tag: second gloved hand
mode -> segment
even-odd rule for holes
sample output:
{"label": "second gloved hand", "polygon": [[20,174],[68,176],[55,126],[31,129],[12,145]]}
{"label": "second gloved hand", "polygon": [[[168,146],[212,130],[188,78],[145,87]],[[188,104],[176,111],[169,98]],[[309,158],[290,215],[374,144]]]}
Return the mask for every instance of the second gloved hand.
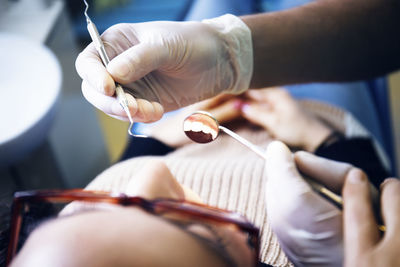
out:
{"label": "second gloved hand", "polygon": [[[343,188],[345,180],[351,170],[361,171],[349,164],[325,159],[303,151],[292,154],[283,143],[276,141],[269,145],[266,154],[266,172],[267,176],[266,201],[267,215],[272,228],[288,258],[297,266],[343,266],[343,242],[342,211],[321,196],[312,189],[299,172],[317,181],[335,193],[340,194]],[[373,202],[378,203],[378,191],[369,183],[369,192]]]}
{"label": "second gloved hand", "polygon": [[317,194],[302,177],[296,167],[311,177],[316,177],[330,189],[340,193],[344,178],[352,166],[348,164],[336,162],[321,158],[305,152],[296,153],[296,163],[295,157],[283,143],[276,141],[269,145],[266,154],[267,158],[266,165],[267,184],[266,193],[266,201],[267,215],[273,231],[277,236],[283,250],[290,260],[297,266],[341,266],[343,259],[342,224],[342,211]]}
{"label": "second gloved hand", "polygon": [[253,62],[251,36],[249,28],[239,19],[231,14],[201,22],[152,22],[132,24],[118,24],[105,31],[101,36],[111,61],[106,69],[103,65],[93,45],[89,45],[77,58],[76,67],[79,74],[83,78],[82,88],[83,94],[89,102],[109,115],[126,120],[126,116],[113,96],[114,92],[114,81],[121,83],[127,90],[130,110],[135,121],[149,122],[158,120],[164,111],[170,111],[216,95],[222,92],[237,94],[243,92],[248,88],[252,73]]}

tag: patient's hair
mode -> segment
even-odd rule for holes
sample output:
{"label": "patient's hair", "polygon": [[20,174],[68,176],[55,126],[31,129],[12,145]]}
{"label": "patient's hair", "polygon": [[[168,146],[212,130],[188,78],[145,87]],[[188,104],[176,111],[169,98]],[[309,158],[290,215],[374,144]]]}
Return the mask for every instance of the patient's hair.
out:
{"label": "patient's hair", "polygon": [[10,210],[11,212],[11,200],[10,198],[3,195],[4,196],[0,196],[0,266],[5,266],[6,255],[7,251],[7,247],[9,240],[10,234],[10,230],[9,226],[10,226],[11,215]]}
{"label": "patient's hair", "polygon": [[[25,212],[23,218],[24,217],[19,236],[20,243],[18,249],[24,242],[32,231],[40,224],[54,214],[58,211],[52,204],[48,203],[42,203],[39,205],[30,205],[29,211]],[[8,196],[0,196],[0,267],[6,266],[6,258],[7,250],[11,232],[10,230],[12,202],[12,198]]]}

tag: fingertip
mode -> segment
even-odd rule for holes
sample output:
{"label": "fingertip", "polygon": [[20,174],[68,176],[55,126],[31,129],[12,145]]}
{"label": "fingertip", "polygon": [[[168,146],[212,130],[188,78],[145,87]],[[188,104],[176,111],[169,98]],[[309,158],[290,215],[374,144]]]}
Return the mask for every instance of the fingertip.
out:
{"label": "fingertip", "polygon": [[153,107],[154,109],[153,122],[157,121],[161,119],[164,113],[164,109],[162,105],[160,103],[156,102],[152,102]]}
{"label": "fingertip", "polygon": [[381,194],[383,202],[389,202],[393,203],[390,205],[394,205],[395,203],[393,199],[390,200],[392,201],[385,201],[385,199],[392,198],[392,196],[396,196],[399,200],[398,204],[400,209],[400,180],[396,178],[388,178],[384,180],[380,187],[381,193]]}
{"label": "fingertip", "polygon": [[354,168],[350,170],[348,174],[347,179],[346,179],[348,183],[353,184],[361,184],[366,182],[367,180],[366,174],[360,169],[358,168]]}
{"label": "fingertip", "polygon": [[103,89],[103,93],[108,96],[113,96],[115,92],[115,83],[111,76],[110,75],[107,75],[103,76],[102,84],[99,87]]}
{"label": "fingertip", "polygon": [[348,172],[346,177],[345,178],[345,183],[343,189],[343,197],[346,198],[353,197],[360,192],[364,190],[369,190],[369,188],[366,183],[367,179],[366,175],[361,169],[352,167]]}
{"label": "fingertip", "polygon": [[142,99],[137,99],[138,110],[136,114],[135,113],[135,118],[140,122],[150,123],[153,122],[157,121],[162,117],[164,110],[162,106],[157,102],[150,102],[146,100]]}
{"label": "fingertip", "polygon": [[273,161],[278,158],[284,158],[289,160],[293,160],[293,157],[291,152],[289,149],[283,142],[275,140],[276,141],[272,141],[268,146],[266,151],[267,159],[268,160],[269,159]]}
{"label": "fingertip", "polygon": [[131,115],[133,117],[138,111],[138,105],[136,100],[131,94],[127,93],[125,93],[126,98],[128,103],[128,107]]}
{"label": "fingertip", "polygon": [[399,180],[400,179],[394,178],[386,178],[380,185],[380,189],[381,191],[387,186],[391,183],[393,182],[397,182],[398,184]]}
{"label": "fingertip", "polygon": [[154,107],[149,101],[145,100],[143,101],[141,101],[141,109],[143,117],[143,122],[148,122],[152,121],[152,119],[154,111]]}
{"label": "fingertip", "polygon": [[266,172],[269,178],[272,178],[271,181],[275,180],[279,181],[285,177],[281,176],[289,176],[293,174],[297,174],[297,169],[295,166],[293,156],[290,150],[285,144],[280,141],[272,141],[268,146],[266,152]]}

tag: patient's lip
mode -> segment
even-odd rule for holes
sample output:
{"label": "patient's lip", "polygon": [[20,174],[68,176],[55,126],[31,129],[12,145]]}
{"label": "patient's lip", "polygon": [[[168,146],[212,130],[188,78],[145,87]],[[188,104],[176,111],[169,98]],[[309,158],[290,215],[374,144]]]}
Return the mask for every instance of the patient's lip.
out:
{"label": "patient's lip", "polygon": [[208,143],[215,140],[219,133],[219,127],[218,123],[212,116],[212,115],[202,111],[199,111],[192,114],[185,119],[183,126],[185,134],[193,141],[199,143]]}

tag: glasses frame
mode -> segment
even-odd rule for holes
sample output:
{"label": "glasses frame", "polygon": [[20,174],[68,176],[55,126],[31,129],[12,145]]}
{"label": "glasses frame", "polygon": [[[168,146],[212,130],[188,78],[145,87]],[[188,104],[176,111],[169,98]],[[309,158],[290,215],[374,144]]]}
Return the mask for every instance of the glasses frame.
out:
{"label": "glasses frame", "polygon": [[218,223],[234,224],[239,229],[249,234],[249,238],[254,246],[254,266],[258,265],[259,245],[259,229],[249,222],[245,217],[238,213],[213,207],[203,204],[187,201],[161,198],[153,200],[147,200],[141,197],[133,197],[122,194],[114,194],[109,192],[99,191],[92,191],[80,189],[69,189],[65,190],[48,190],[20,191],[15,193],[14,196],[11,214],[10,235],[10,240],[8,245],[6,261],[6,266],[8,266],[16,253],[22,222],[24,206],[30,203],[59,203],[77,201],[81,201],[97,203],[107,203],[125,206],[137,206],[152,214],[157,215],[162,214],[163,211],[171,211],[197,219]]}

